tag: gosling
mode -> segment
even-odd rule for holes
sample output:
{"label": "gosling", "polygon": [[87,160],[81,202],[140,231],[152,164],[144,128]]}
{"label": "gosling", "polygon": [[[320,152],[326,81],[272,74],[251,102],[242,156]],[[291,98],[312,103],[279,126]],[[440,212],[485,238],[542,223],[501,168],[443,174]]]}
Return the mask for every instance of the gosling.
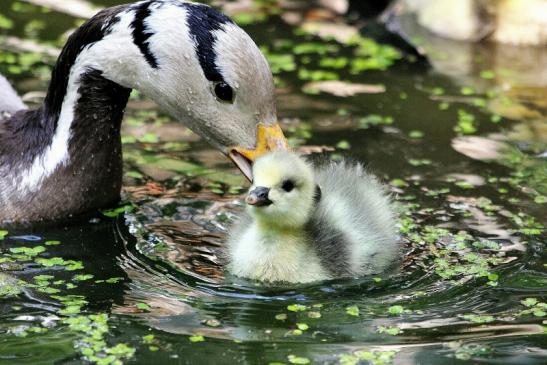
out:
{"label": "gosling", "polygon": [[393,266],[400,254],[400,246],[397,238],[396,219],[389,195],[377,178],[366,172],[361,164],[345,162],[330,162],[315,168],[302,158],[293,153],[280,151],[268,154],[258,159],[253,166],[253,183],[246,198],[247,209],[234,226],[229,236],[227,248],[227,269],[235,276],[267,282],[304,283],[346,277],[354,277],[382,272]]}

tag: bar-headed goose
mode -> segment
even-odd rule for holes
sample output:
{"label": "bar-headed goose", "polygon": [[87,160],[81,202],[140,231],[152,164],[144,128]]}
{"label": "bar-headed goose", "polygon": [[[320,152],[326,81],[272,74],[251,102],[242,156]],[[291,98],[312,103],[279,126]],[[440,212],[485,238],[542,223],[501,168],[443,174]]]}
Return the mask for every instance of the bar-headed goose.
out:
{"label": "bar-headed goose", "polygon": [[122,173],[120,126],[131,89],[137,89],[150,98],[174,118],[182,122],[232,159],[246,175],[250,176],[250,162],[258,155],[269,149],[284,148],[286,141],[276,122],[273,81],[267,62],[251,38],[227,17],[208,6],[175,0],[149,0],[105,9],[89,20],[71,35],[54,68],[49,88],[43,106],[35,110],[18,110],[24,106],[4,80],[0,80],[0,96],[7,95],[0,111],[0,221],[29,221],[58,218],[111,204],[119,199]]}
{"label": "bar-headed goose", "polygon": [[397,237],[396,220],[391,201],[385,189],[374,176],[366,172],[362,165],[345,162],[332,162],[314,167],[293,153],[279,151],[264,155],[253,164],[253,184],[246,199],[248,210],[234,226],[229,239],[226,253],[228,271],[237,276],[268,282],[280,282],[301,283],[343,277],[352,277],[381,272],[394,265],[401,253]]}

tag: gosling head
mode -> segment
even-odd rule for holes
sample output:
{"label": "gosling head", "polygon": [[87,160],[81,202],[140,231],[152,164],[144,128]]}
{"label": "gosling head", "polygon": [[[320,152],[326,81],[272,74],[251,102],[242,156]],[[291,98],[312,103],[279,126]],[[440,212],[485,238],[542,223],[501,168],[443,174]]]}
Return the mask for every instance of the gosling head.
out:
{"label": "gosling head", "polygon": [[138,90],[153,100],[174,118],[184,123],[191,129],[234,160],[246,175],[250,175],[250,164],[257,155],[253,150],[257,145],[257,124],[266,126],[262,150],[286,147],[286,141],[276,123],[276,115],[273,79],[267,62],[252,39],[229,18],[208,6],[179,0],[146,0],[104,10],[91,19],[72,35],[60,58],[58,68],[70,69],[70,79],[67,86],[68,96],[71,86],[76,93],[81,75],[91,69],[102,71],[102,76],[125,87]]}
{"label": "gosling head", "polygon": [[249,213],[264,225],[281,228],[297,228],[306,224],[321,193],[319,188],[316,184],[312,167],[302,159],[293,153],[279,151],[267,154],[257,159],[253,167],[253,183],[246,198]]}

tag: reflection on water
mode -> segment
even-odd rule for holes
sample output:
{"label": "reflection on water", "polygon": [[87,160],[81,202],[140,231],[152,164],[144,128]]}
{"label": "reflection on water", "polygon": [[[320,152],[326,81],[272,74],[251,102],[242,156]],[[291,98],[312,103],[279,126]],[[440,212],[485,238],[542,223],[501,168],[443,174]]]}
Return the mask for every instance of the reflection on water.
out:
{"label": "reflection on water", "polygon": [[[405,248],[402,268],[395,273],[290,287],[269,287],[229,276],[222,269],[222,246],[228,226],[243,206],[238,199],[245,183],[221,156],[153,110],[154,106],[134,94],[124,128],[126,170],[124,194],[134,209],[116,218],[97,215],[54,225],[7,227],[0,234],[0,364],[78,363],[82,357],[105,363],[130,360],[137,363],[308,363],[439,364],[465,363],[542,364],[546,361],[545,327],[547,287],[544,242],[546,179],[545,147],[545,50],[468,45],[428,39],[434,71],[427,71],[403,60],[385,71],[367,71],[355,76],[345,68],[333,69],[343,80],[385,86],[385,92],[340,98],[326,93],[310,95],[300,89],[306,82],[296,70],[277,73],[280,118],[294,145],[326,146],[331,159],[344,155],[363,161],[390,186],[401,208],[401,233]],[[247,26],[257,41],[279,57],[291,53],[296,43],[337,44],[293,33],[293,28],[274,16],[263,23]],[[343,48],[319,57],[315,51],[295,55],[295,68],[321,69],[321,58],[350,57],[351,49]],[[42,78],[35,69],[11,73],[19,90],[44,90]],[[37,39],[53,40],[72,26],[74,18],[51,12],[59,24],[46,26],[48,38],[39,31]],[[23,21],[11,33],[32,38],[27,28],[35,13],[13,11],[14,0],[7,14]],[[17,71],[0,65],[0,72]],[[264,35],[265,26],[274,33]],[[296,40],[288,47],[282,42]]]}

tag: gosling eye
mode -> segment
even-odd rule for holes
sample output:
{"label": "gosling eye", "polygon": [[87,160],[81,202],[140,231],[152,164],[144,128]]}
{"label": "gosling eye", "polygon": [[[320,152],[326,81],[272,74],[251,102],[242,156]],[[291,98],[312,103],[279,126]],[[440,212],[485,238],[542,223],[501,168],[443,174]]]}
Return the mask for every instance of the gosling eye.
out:
{"label": "gosling eye", "polygon": [[219,100],[224,102],[233,103],[234,99],[234,95],[233,90],[227,83],[223,82],[219,82],[214,85],[214,92],[216,96]]}
{"label": "gosling eye", "polygon": [[290,179],[288,180],[283,181],[282,186],[281,186],[284,191],[289,192],[293,190],[295,186],[295,183],[291,180]]}

